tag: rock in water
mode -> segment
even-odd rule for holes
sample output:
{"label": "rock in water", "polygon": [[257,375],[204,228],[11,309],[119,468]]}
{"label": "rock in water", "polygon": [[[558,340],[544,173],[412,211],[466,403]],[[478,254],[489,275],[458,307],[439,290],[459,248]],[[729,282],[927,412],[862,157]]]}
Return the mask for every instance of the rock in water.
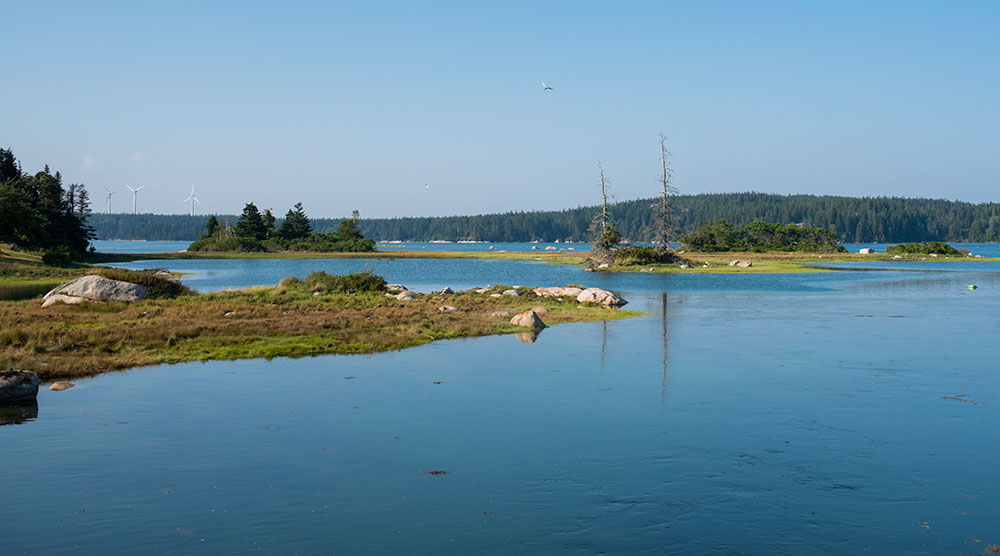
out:
{"label": "rock in water", "polygon": [[19,403],[35,401],[41,380],[35,372],[20,370],[4,370],[0,372],[0,404],[7,403]]}
{"label": "rock in water", "polygon": [[74,383],[63,381],[59,381],[61,382],[56,382],[49,386],[49,391],[60,391],[69,389],[74,387],[75,385]]}
{"label": "rock in water", "polygon": [[577,302],[590,302],[599,304],[607,308],[623,306],[628,303],[625,299],[612,292],[598,288],[587,288],[580,293],[577,298]]}
{"label": "rock in water", "polygon": [[[97,275],[88,275],[73,280],[56,287],[44,296],[43,308],[58,302],[77,303],[84,300],[91,301],[124,301],[129,302],[145,300],[149,295],[148,289],[141,285],[128,282],[110,279]],[[71,300],[67,298],[80,298]]]}
{"label": "rock in water", "polygon": [[528,327],[538,329],[546,326],[534,311],[525,311],[513,317],[510,322],[514,325]]}

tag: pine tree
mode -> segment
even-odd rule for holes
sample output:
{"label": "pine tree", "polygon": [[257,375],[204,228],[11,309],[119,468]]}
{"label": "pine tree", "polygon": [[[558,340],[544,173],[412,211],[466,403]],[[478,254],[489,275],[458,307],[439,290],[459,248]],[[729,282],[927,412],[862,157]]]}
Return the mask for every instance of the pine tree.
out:
{"label": "pine tree", "polygon": [[236,237],[252,238],[260,242],[266,238],[266,228],[261,214],[256,206],[252,203],[247,203],[239,219],[233,229],[233,232]]}
{"label": "pine tree", "polygon": [[294,210],[290,209],[286,214],[279,233],[282,238],[289,239],[298,239],[308,237],[312,232],[311,222],[304,212],[303,207],[301,202],[294,204]]}

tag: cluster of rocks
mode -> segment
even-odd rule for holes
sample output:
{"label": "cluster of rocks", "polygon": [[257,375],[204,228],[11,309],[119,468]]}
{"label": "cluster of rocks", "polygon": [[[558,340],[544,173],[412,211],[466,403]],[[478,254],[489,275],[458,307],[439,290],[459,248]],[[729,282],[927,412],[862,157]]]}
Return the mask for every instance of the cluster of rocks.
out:
{"label": "cluster of rocks", "polygon": [[86,301],[104,302],[109,301],[124,301],[129,302],[146,300],[149,296],[149,292],[147,288],[141,285],[107,278],[97,275],[87,275],[70,281],[60,285],[48,292],[44,297],[42,307],[48,307],[57,303],[76,304]]}

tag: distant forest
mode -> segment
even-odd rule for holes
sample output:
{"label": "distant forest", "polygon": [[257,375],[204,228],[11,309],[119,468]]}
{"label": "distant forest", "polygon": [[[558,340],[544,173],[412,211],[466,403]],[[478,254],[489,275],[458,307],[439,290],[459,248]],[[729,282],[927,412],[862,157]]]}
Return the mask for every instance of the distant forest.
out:
{"label": "distant forest", "polygon": [[[682,233],[691,233],[701,222],[714,222],[722,217],[735,226],[741,227],[755,220],[822,228],[832,231],[844,242],[913,242],[936,241],[971,242],[1000,242],[1000,203],[977,204],[939,199],[884,197],[852,197],[750,193],[679,195],[671,199],[677,217],[676,224]],[[573,240],[588,241],[590,224],[600,207],[592,206],[558,211],[515,212],[468,216],[361,219],[358,226],[364,235],[379,240],[426,241],[430,240],[533,241]],[[93,213],[88,220],[100,239],[195,240],[204,229],[208,216],[104,214]],[[635,242],[649,240],[656,199],[640,199],[615,203],[610,210],[616,226],[625,238]],[[336,230],[342,219],[311,218],[313,230],[328,233]],[[216,215],[220,222],[236,222],[236,215]]]}

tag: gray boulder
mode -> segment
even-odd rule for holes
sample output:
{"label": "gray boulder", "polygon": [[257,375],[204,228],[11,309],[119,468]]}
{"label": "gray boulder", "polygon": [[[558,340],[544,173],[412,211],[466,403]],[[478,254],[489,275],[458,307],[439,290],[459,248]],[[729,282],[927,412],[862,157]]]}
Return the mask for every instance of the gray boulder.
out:
{"label": "gray boulder", "polygon": [[417,299],[411,294],[413,293],[407,290],[404,290],[395,296],[397,300],[404,301],[408,301]]}
{"label": "gray boulder", "polygon": [[741,262],[738,260],[733,260],[728,263],[729,266],[736,266]]}
{"label": "gray boulder", "polygon": [[491,317],[510,317],[511,313],[507,311],[496,311],[490,314]]}
{"label": "gray boulder", "polygon": [[[129,302],[146,300],[149,295],[148,289],[141,285],[107,278],[97,275],[88,275],[73,280],[56,287],[44,296],[43,307],[48,307],[58,302],[71,303],[78,303],[82,301],[124,301]],[[67,298],[80,298],[73,301]]]}
{"label": "gray boulder", "polygon": [[69,389],[74,387],[76,385],[73,383],[64,381],[60,381],[52,384],[49,388],[50,391],[61,391]]}
{"label": "gray boulder", "polygon": [[543,297],[558,297],[567,296],[576,297],[584,290],[582,288],[572,287],[540,287],[534,289],[533,292],[536,296]]}
{"label": "gray boulder", "polygon": [[521,293],[517,290],[513,289],[509,289],[502,292],[502,294],[506,296],[521,296]]}
{"label": "gray boulder", "polygon": [[623,306],[628,303],[625,299],[612,292],[598,288],[587,288],[578,295],[577,301],[582,303],[586,302],[597,303],[607,308]]}
{"label": "gray boulder", "polygon": [[458,307],[447,305],[442,306],[438,307],[439,312],[453,312],[458,311]]}
{"label": "gray boulder", "polygon": [[449,287],[446,287],[442,289],[440,293],[443,294],[453,294],[454,292],[454,290]]}
{"label": "gray boulder", "polygon": [[534,311],[525,311],[513,317],[510,322],[514,325],[538,329],[546,326]]}
{"label": "gray boulder", "polygon": [[752,267],[752,261],[739,261],[735,266],[739,267],[746,268]]}
{"label": "gray boulder", "polygon": [[394,291],[398,292],[403,291],[407,291],[408,287],[407,289],[404,285],[398,284],[390,284],[386,285],[386,290],[391,292]]}
{"label": "gray boulder", "polygon": [[41,380],[35,372],[20,370],[4,370],[0,372],[0,404],[7,403],[18,403],[35,401]]}

